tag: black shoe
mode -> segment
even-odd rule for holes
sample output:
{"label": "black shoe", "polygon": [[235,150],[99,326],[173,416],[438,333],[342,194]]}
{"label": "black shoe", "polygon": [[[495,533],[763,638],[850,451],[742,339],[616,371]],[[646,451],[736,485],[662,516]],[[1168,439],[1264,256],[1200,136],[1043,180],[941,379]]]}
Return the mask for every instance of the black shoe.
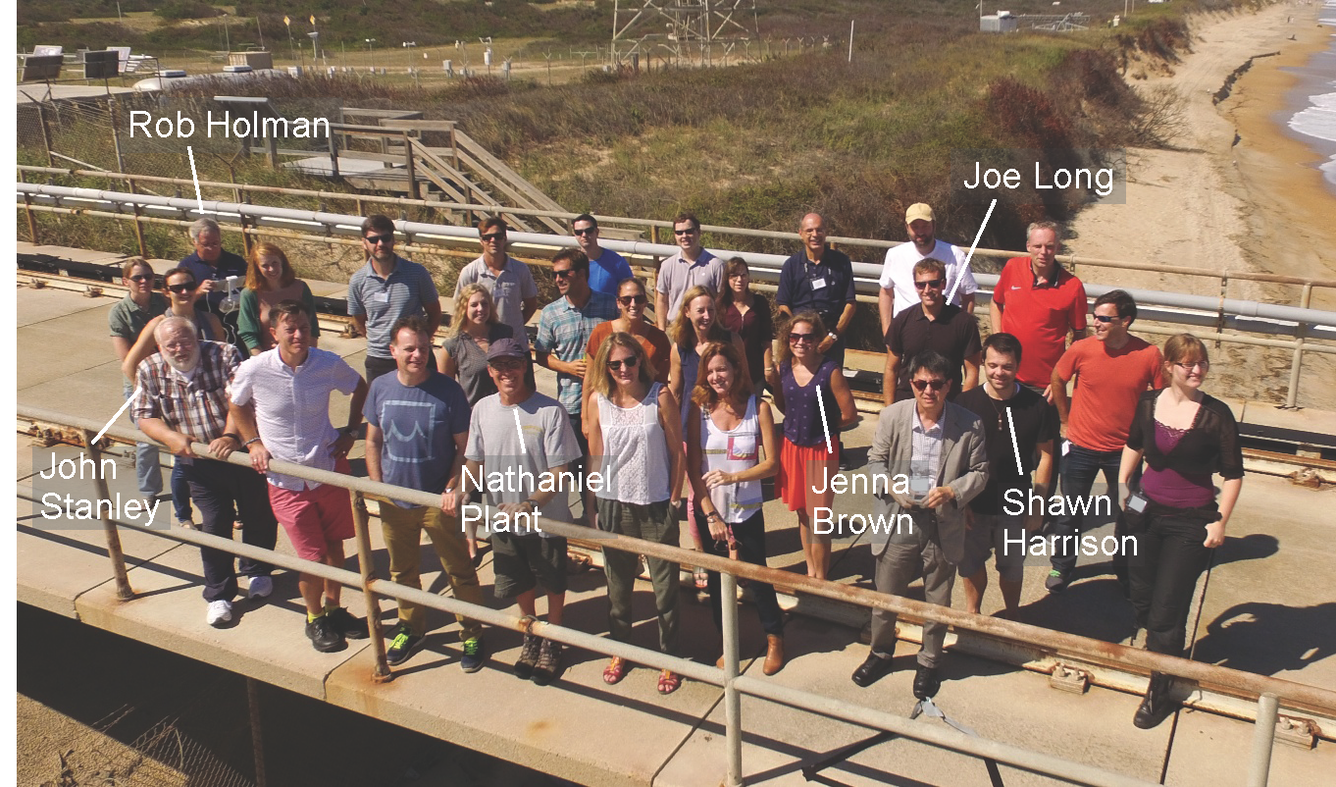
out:
{"label": "black shoe", "polygon": [[919,665],[913,683],[912,691],[916,699],[922,700],[934,697],[940,688],[941,682],[937,668]]}
{"label": "black shoe", "polygon": [[1045,582],[1045,587],[1049,593],[1059,593],[1066,589],[1070,582],[1069,573],[1058,569],[1052,569],[1049,574]]}
{"label": "black shoe", "polygon": [[857,686],[866,688],[894,670],[892,659],[888,657],[883,658],[874,652],[870,654],[860,666],[853,672],[852,679]]}
{"label": "black shoe", "polygon": [[406,661],[425,644],[425,637],[414,635],[409,627],[401,622],[394,629],[390,631],[388,637],[390,644],[386,651],[386,660],[389,665],[396,666]]}
{"label": "black shoe", "polygon": [[307,622],[305,631],[313,646],[318,652],[331,652],[340,650],[346,646],[344,638],[330,623],[328,614],[324,614],[314,620]]}
{"label": "black shoe", "polygon": [[838,464],[838,468],[840,472],[847,472],[853,470],[854,466],[852,458],[846,453],[842,452]]}
{"label": "black shoe", "polygon": [[525,634],[520,656],[515,664],[514,669],[516,676],[524,680],[528,680],[534,675],[534,671],[540,657],[543,640],[535,635]]}
{"label": "black shoe", "polygon": [[365,620],[354,616],[341,606],[327,612],[324,617],[329,618],[332,626],[344,637],[357,640],[367,639],[369,635]]}
{"label": "black shoe", "polygon": [[485,663],[486,653],[482,640],[478,637],[471,637],[462,644],[461,669],[466,673],[473,673],[481,670]]}
{"label": "black shoe", "polygon": [[1136,712],[1133,721],[1135,727],[1142,729],[1150,729],[1156,727],[1174,711],[1175,705],[1170,698],[1171,677],[1158,673],[1152,673],[1145,697]]}

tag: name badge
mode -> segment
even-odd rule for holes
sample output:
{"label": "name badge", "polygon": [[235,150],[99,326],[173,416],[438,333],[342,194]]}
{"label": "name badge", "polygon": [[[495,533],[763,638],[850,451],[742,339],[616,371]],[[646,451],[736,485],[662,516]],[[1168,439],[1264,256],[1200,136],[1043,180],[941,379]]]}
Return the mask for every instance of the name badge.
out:
{"label": "name badge", "polygon": [[811,279],[811,286],[814,291],[824,288],[828,285],[825,279]]}
{"label": "name badge", "polygon": [[387,290],[373,294],[370,299],[370,302],[375,303],[388,304],[390,300],[390,296]]}

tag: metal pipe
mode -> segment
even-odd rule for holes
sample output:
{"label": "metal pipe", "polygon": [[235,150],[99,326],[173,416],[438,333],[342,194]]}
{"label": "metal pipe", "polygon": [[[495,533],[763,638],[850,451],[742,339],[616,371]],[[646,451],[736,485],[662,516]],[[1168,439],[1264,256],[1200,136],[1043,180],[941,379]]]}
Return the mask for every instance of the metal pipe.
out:
{"label": "metal pipe", "polygon": [[742,735],[740,698],[736,683],[739,672],[739,633],[736,576],[723,571],[720,575],[720,593],[721,599],[724,672],[725,679],[724,692],[726,742],[728,763],[726,784],[730,787],[742,787]]}
{"label": "metal pipe", "polygon": [[368,630],[375,662],[371,680],[376,683],[388,682],[394,678],[386,659],[386,650],[380,623],[380,605],[377,595],[372,589],[372,584],[376,579],[369,535],[369,516],[363,495],[359,492],[353,491],[351,495],[359,562],[360,578],[367,614]]}
{"label": "metal pipe", "polygon": [[1279,703],[1276,695],[1268,692],[1262,694],[1258,699],[1258,709],[1254,729],[1253,742],[1247,783],[1248,787],[1267,787],[1278,713]]}
{"label": "metal pipe", "polygon": [[259,681],[249,676],[246,679],[251,738],[256,781],[256,787],[267,787],[267,779],[264,754],[261,711],[259,692]]}
{"label": "metal pipe", "polygon": [[[108,553],[112,566],[119,601],[131,601],[136,595],[129,582],[124,556],[117,527],[108,510],[102,521]],[[102,453],[95,443],[94,439],[96,431],[83,427],[81,434],[83,442],[95,467],[100,468],[94,474],[94,486],[99,499],[106,500],[111,499],[106,479],[100,471]]]}
{"label": "metal pipe", "polygon": [[[1291,409],[1298,407],[1298,390],[1306,330],[1301,324],[1296,331],[1294,351],[1292,358],[1289,382],[1285,407]],[[1312,284],[1305,284],[1302,291],[1301,300],[1302,307],[1307,308],[1311,303]]]}

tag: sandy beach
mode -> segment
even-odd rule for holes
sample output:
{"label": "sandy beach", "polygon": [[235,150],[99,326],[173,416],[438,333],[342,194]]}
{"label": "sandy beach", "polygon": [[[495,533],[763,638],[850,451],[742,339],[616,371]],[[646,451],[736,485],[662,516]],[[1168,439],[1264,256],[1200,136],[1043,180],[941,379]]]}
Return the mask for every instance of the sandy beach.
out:
{"label": "sandy beach", "polygon": [[[1098,204],[1085,209],[1073,223],[1069,251],[1079,255],[1227,271],[1253,271],[1336,281],[1336,196],[1323,184],[1319,154],[1286,132],[1287,93],[1299,77],[1280,69],[1300,65],[1328,46],[1333,29],[1317,24],[1319,6],[1311,3],[1278,3],[1255,13],[1202,14],[1193,19],[1193,50],[1168,74],[1132,83],[1141,91],[1168,85],[1178,91],[1183,101],[1183,127],[1172,150],[1129,149],[1126,204]],[[1219,379],[1227,395],[1263,399],[1283,398],[1290,353],[1252,348],[1227,351],[1216,368],[1238,370]],[[1092,281],[1219,296],[1218,280],[1175,275],[1086,269],[1083,275]],[[1306,370],[1301,387],[1300,405],[1336,410],[1336,393],[1317,381],[1334,379],[1336,367],[1326,355]],[[1299,305],[1300,287],[1231,281],[1227,296]],[[1259,57],[1237,81],[1229,98],[1215,106],[1211,98],[1233,71],[1252,57],[1277,52],[1279,56]],[[1336,311],[1336,289],[1316,289],[1311,306]]]}

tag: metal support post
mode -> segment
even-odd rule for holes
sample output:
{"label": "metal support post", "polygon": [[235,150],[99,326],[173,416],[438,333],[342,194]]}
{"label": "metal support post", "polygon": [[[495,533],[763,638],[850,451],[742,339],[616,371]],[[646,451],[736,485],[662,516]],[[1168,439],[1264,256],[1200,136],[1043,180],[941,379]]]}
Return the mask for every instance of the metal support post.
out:
{"label": "metal support post", "polygon": [[31,195],[25,193],[24,198],[25,209],[28,227],[30,235],[30,242],[36,245],[40,245],[38,231],[34,213],[31,206]]}
{"label": "metal support post", "polygon": [[406,130],[403,135],[404,147],[406,170],[409,183],[409,196],[413,199],[420,199],[420,193],[416,179],[415,164],[413,146],[413,141],[408,132]]}
{"label": "metal support post", "polygon": [[[109,515],[102,518],[107,545],[108,555],[111,561],[115,578],[118,599],[125,601],[133,599],[136,595],[130,585],[117,527]],[[82,440],[95,466],[101,468],[101,451],[93,442],[95,433],[87,429],[80,429]],[[99,473],[95,473],[94,481],[96,492],[100,499],[111,499],[105,478]]]}
{"label": "metal support post", "polygon": [[726,786],[731,787],[740,787],[742,783],[742,743],[740,695],[733,682],[739,675],[739,644],[736,576],[726,572],[721,572],[722,623],[725,681],[724,690],[726,745],[728,754]]}
{"label": "metal support post", "polygon": [[110,92],[108,86],[108,103],[110,119],[110,126],[115,156],[118,173],[126,171],[124,164],[117,127],[117,121],[115,109],[116,99]]}
{"label": "metal support post", "polygon": [[267,780],[264,755],[259,692],[259,683],[255,678],[247,677],[247,694],[255,773],[255,781],[256,787],[267,787]]}
{"label": "metal support post", "polygon": [[[1295,342],[1290,373],[1285,409],[1298,409],[1298,391],[1306,331],[1306,327],[1301,324],[1296,329]],[[1309,308],[1311,302],[1312,284],[1308,283],[1303,286],[1301,301],[1301,308]]]}
{"label": "metal support post", "polygon": [[1248,787],[1267,787],[1278,712],[1278,697],[1275,693],[1266,692],[1259,695],[1257,716],[1255,721],[1252,751],[1247,782]]}
{"label": "metal support post", "polygon": [[380,625],[380,609],[377,595],[371,588],[371,582],[376,579],[369,536],[369,515],[362,493],[353,491],[352,498],[360,571],[367,615],[367,622],[371,646],[375,659],[372,679],[373,683],[385,683],[394,679],[386,660],[385,646]]}
{"label": "metal support post", "polygon": [[54,167],[54,160],[52,154],[52,143],[49,128],[43,107],[42,102],[35,102],[35,106],[38,114],[39,122],[43,140],[44,147],[49,167]]}
{"label": "metal support post", "polygon": [[331,164],[331,176],[336,179],[340,177],[340,173],[338,161],[338,142],[336,134],[330,134],[328,138],[328,146]]}

